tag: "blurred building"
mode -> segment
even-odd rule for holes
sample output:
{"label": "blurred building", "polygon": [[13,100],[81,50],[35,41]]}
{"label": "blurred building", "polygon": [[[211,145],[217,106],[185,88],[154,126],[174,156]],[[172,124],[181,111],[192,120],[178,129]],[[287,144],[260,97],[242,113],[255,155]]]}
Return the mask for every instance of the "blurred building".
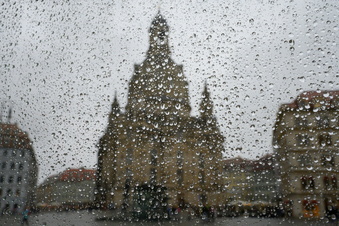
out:
{"label": "blurred building", "polygon": [[35,200],[38,169],[34,151],[30,140],[27,133],[23,132],[16,124],[12,124],[0,123],[0,202],[0,213],[13,213],[22,211],[26,207],[31,207],[35,206]]}
{"label": "blurred building", "polygon": [[216,119],[213,112],[213,105],[206,84],[203,91],[199,108],[201,117],[194,117],[190,115],[191,108],[189,100],[188,84],[184,75],[182,66],[177,64],[171,59],[168,41],[169,28],[164,18],[159,13],[154,19],[150,28],[150,45],[146,58],[143,63],[134,67],[134,73],[129,83],[128,101],[124,114],[120,108],[117,98],[114,99],[107,129],[99,143],[97,190],[97,202],[101,205],[130,206],[136,187],[147,185],[151,187],[163,187],[168,195],[168,204],[174,206],[183,206],[188,203],[192,206],[205,205],[217,205],[224,202],[222,191],[223,187],[221,160],[222,156],[224,139],[218,128]]}
{"label": "blurred building", "polygon": [[270,204],[274,206],[277,204],[280,198],[279,181],[277,176],[278,176],[275,158],[275,156],[271,154],[267,154],[259,159],[252,162],[252,169],[253,175],[251,183],[251,188],[252,192],[251,197],[252,202],[261,202]]}
{"label": "blurred building", "polygon": [[252,193],[251,187],[253,176],[254,176],[253,171],[253,161],[241,158],[240,156],[235,158],[227,159],[223,161],[223,167],[224,171],[223,174],[225,189],[225,193],[228,203],[235,201],[251,202]]}
{"label": "blurred building", "polygon": [[58,175],[51,176],[45,180],[42,184],[38,186],[37,193],[37,200],[39,208],[45,208],[78,209],[87,208],[92,206],[94,200],[95,180],[95,170],[81,168],[79,169],[70,169],[66,170]]}
{"label": "blurred building", "polygon": [[317,218],[322,217],[334,209],[338,207],[339,196],[338,183],[337,179],[339,175],[338,169],[339,159],[339,91],[310,91],[303,93],[297,97],[295,101],[289,104],[284,104],[280,107],[274,129],[274,136],[273,143],[278,161],[280,166],[281,180],[281,185],[285,207],[287,212],[291,215],[297,217],[312,217]]}
{"label": "blurred building", "polygon": [[252,203],[260,202],[275,205],[277,201],[279,192],[277,175],[274,156],[271,154],[267,154],[257,160],[250,160],[239,157],[223,160],[225,190],[226,196],[229,203],[235,201],[241,201],[244,203]]}

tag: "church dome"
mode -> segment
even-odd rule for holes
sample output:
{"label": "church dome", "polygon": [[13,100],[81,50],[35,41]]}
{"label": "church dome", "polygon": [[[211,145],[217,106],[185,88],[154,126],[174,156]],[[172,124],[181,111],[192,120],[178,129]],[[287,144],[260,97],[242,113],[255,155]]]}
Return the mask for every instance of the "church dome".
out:
{"label": "church dome", "polygon": [[188,84],[183,73],[182,65],[177,65],[170,57],[170,53],[168,43],[168,26],[166,21],[161,14],[158,14],[152,22],[150,30],[150,46],[145,61],[140,65],[135,65],[134,74],[129,84],[129,92],[128,103],[126,109],[129,112],[133,112],[142,111],[147,114],[161,114],[164,112],[189,116],[191,108],[189,104]]}

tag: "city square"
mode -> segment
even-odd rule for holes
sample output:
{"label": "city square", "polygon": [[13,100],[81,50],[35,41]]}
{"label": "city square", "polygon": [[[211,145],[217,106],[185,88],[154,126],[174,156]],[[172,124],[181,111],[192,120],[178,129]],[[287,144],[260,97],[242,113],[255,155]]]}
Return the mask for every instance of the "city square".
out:
{"label": "city square", "polygon": [[[32,226],[61,226],[65,225],[70,226],[93,226],[116,225],[124,225],[129,226],[138,225],[153,226],[158,225],[171,226],[180,225],[184,226],[203,225],[208,225],[212,226],[216,225],[225,226],[241,225],[262,226],[272,226],[276,225],[287,226],[292,225],[309,226],[338,225],[338,221],[329,221],[328,219],[316,220],[318,221],[310,220],[303,220],[283,218],[256,218],[240,216],[241,217],[225,217],[217,218],[211,221],[206,221],[202,219],[193,217],[189,221],[187,215],[182,215],[171,221],[166,220],[160,221],[140,221],[118,220],[110,220],[108,219],[114,216],[114,212],[106,211],[94,211],[90,212],[86,211],[62,212],[53,212],[35,213],[30,216],[29,223]],[[6,215],[0,217],[0,225],[21,225],[21,215]],[[102,220],[104,218],[107,220]]]}

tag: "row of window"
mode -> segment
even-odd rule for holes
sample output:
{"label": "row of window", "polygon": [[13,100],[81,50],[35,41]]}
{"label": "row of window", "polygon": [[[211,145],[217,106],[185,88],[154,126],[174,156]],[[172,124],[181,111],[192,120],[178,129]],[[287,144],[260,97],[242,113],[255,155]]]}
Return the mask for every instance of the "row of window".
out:
{"label": "row of window", "polygon": [[[156,184],[157,180],[157,170],[155,168],[151,168],[150,176],[150,180],[151,184]],[[177,181],[178,185],[182,185],[184,180],[184,173],[182,169],[178,169],[176,173],[177,173]],[[202,184],[206,183],[205,182],[205,172],[202,170],[200,170],[198,174],[199,183]]]}
{"label": "row of window", "polygon": [[[330,123],[331,121],[330,117],[326,115],[324,116],[316,116],[315,118],[315,122],[313,125],[314,120],[308,120],[308,119],[305,114],[305,116],[296,116],[295,119],[295,125],[298,127],[304,128],[305,127],[311,127],[326,128],[330,127]],[[335,121],[336,119],[334,118],[331,120]]]}
{"label": "row of window", "polygon": [[[327,176],[323,177],[323,183],[325,190],[336,190],[337,188],[337,178],[334,176]],[[301,177],[301,186],[303,190],[311,190],[315,189],[315,181],[313,177]]]}
{"label": "row of window", "polygon": [[[150,151],[150,163],[151,165],[156,166],[158,165],[158,155],[157,150],[154,149]],[[183,151],[179,150],[178,152],[177,150],[177,157],[176,155],[177,161],[176,163],[179,168],[183,166],[184,159],[183,156]],[[133,158],[132,149],[127,149],[126,158],[125,160],[127,165],[128,165],[132,164],[133,160]],[[200,153],[198,162],[199,168],[204,168],[205,166],[205,164],[204,155]]]}
{"label": "row of window", "polygon": [[[7,182],[10,183],[14,183],[14,176],[9,176]],[[17,176],[16,181],[16,183],[20,184],[22,182],[22,178],[21,176]],[[5,181],[5,177],[6,176],[2,175],[0,177],[0,183],[4,183]]]}
{"label": "row of window", "polygon": [[[311,142],[315,139],[313,137],[307,134],[297,134],[296,137],[296,142],[297,146],[310,146],[315,143]],[[323,147],[327,146],[331,146],[333,144],[332,141],[332,136],[328,134],[320,134],[322,135],[318,135],[317,140],[318,145]]]}
{"label": "row of window", "polygon": [[[17,169],[19,170],[23,170],[24,166],[23,163],[17,163],[11,162],[9,165],[9,169],[14,170],[16,169],[16,165],[17,165]],[[0,163],[1,170],[2,169],[4,170],[7,169],[8,165],[7,167],[7,162],[4,162]]]}
{"label": "row of window", "polygon": [[268,191],[274,193],[275,193],[277,189],[275,185],[267,185],[263,186],[257,186],[253,187],[253,189],[254,191],[259,193],[264,191]]}
{"label": "row of window", "polygon": [[4,151],[3,149],[3,156],[8,156],[10,152],[11,156],[12,156],[14,157],[18,155],[20,157],[24,157],[25,155],[25,150],[9,150],[5,149]]}
{"label": "row of window", "polygon": [[[7,197],[9,197],[13,196],[13,192],[12,189],[7,189],[6,194]],[[16,189],[15,194],[16,197],[20,197],[21,193],[20,189]],[[4,196],[3,195],[3,192],[1,188],[0,189],[0,197]]]}
{"label": "row of window", "polygon": [[[313,160],[309,154],[301,154],[298,159],[299,165],[303,167],[306,167],[311,166],[316,162],[314,158]],[[336,164],[335,159],[333,155],[331,155],[325,154],[327,155],[322,155],[320,161],[321,165],[327,167],[334,167]]]}

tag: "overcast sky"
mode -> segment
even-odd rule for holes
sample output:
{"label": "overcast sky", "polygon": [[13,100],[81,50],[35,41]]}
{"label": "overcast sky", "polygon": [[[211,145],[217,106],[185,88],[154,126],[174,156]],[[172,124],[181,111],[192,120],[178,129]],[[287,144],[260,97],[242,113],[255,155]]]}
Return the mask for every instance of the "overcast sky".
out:
{"label": "overcast sky", "polygon": [[184,66],[184,73],[188,80],[191,99],[192,115],[196,115],[204,83],[206,81],[212,96],[221,130],[226,139],[225,146],[225,157],[240,156],[253,159],[272,152],[272,127],[280,104],[290,102],[304,90],[338,90],[338,1],[267,0],[215,1],[192,0],[188,4],[177,1],[162,4],[157,1],[86,1],[82,0],[60,1],[18,1],[10,0],[2,4],[0,11],[1,101],[13,107],[12,121],[30,134],[40,167],[39,181],[68,167],[80,167],[95,168],[97,161],[97,143],[107,125],[107,118],[115,91],[122,108],[126,104],[128,82],[132,76],[134,65],[143,62],[148,46],[148,29],[159,8],[170,26],[170,42],[173,61]]}

